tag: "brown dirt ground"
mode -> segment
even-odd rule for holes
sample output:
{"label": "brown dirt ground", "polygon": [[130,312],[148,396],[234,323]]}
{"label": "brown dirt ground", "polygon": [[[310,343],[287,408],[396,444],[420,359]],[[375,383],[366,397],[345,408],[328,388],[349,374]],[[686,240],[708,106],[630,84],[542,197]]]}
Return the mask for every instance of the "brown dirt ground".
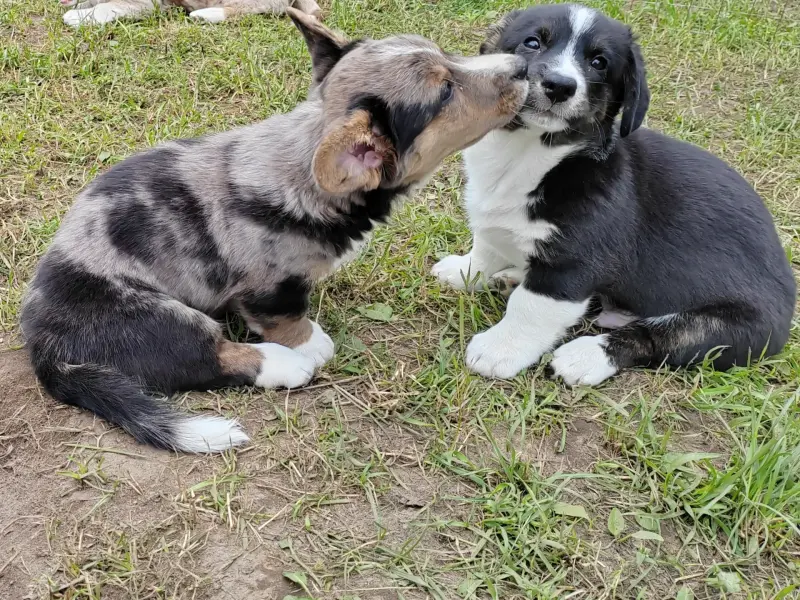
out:
{"label": "brown dirt ground", "polygon": [[[292,519],[291,513],[299,498],[311,497],[308,513],[317,532],[344,540],[361,539],[366,546],[375,542],[375,516],[363,495],[334,493],[331,477],[313,469],[320,462],[302,442],[302,435],[275,434],[267,452],[261,448],[238,454],[236,472],[246,474],[247,484],[227,491],[233,495],[233,513],[217,514],[208,496],[188,490],[224,471],[225,459],[171,454],[138,445],[128,436],[82,411],[58,405],[38,387],[24,351],[3,351],[0,358],[0,487],[7,491],[0,512],[0,598],[46,598],[51,585],[55,592],[91,572],[93,564],[115,560],[133,563],[133,567],[119,566],[128,575],[114,594],[115,582],[106,580],[102,597],[117,598],[138,589],[144,599],[163,587],[177,597],[270,600],[302,592],[282,576],[283,571],[298,569],[279,542],[292,536],[297,552],[312,557],[319,533],[303,532],[304,519]],[[389,540],[401,544],[414,520],[441,495],[442,480],[429,481],[417,467],[414,449],[420,442],[404,432],[360,432],[364,439],[381,440],[394,481],[381,500],[379,521]],[[369,590],[370,598],[397,598],[395,583],[356,574],[344,586]],[[310,392],[295,394],[286,402],[306,413],[316,410]],[[77,471],[79,464],[88,465],[89,474],[82,482],[64,474]],[[243,420],[249,432],[258,428],[247,414]],[[247,521],[247,515],[260,515],[259,526]],[[334,504],[325,505],[325,495],[337,497]],[[425,597],[411,592],[406,598]],[[316,425],[304,414],[312,430]]]}

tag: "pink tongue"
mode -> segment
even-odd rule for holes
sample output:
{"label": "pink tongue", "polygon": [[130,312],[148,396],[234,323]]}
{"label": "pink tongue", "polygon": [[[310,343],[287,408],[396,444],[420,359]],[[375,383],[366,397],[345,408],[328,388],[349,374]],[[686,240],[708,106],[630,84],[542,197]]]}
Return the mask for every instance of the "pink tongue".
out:
{"label": "pink tongue", "polygon": [[377,153],[373,151],[367,151],[363,156],[363,162],[366,167],[371,169],[379,167],[382,163],[381,156]]}

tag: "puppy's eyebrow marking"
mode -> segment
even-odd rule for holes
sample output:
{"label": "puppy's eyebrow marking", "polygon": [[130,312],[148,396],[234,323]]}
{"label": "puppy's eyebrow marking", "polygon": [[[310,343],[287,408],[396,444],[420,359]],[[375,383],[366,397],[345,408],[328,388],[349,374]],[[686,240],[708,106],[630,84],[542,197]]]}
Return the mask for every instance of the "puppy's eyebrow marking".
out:
{"label": "puppy's eyebrow marking", "polygon": [[582,35],[591,28],[595,20],[595,11],[582,6],[570,6],[569,11],[569,22],[572,30],[567,44],[563,51],[556,57],[556,61],[551,67],[553,71],[575,79],[577,85],[576,100],[585,98],[587,86],[586,81],[581,69],[576,60],[575,54],[578,42]]}
{"label": "puppy's eyebrow marking", "polygon": [[570,24],[572,30],[570,42],[570,46],[574,46],[574,42],[586,31],[592,26],[595,18],[595,14],[593,10],[582,6],[573,6],[569,8]]}

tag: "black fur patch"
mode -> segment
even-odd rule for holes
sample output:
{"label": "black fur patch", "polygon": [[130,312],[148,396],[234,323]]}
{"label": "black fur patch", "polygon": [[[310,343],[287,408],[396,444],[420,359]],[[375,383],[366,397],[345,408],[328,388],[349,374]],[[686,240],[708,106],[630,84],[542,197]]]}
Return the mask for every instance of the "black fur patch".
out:
{"label": "black fur patch", "polygon": [[311,284],[307,279],[293,275],[281,281],[274,290],[267,292],[252,292],[241,295],[239,300],[246,312],[255,317],[286,316],[304,316],[309,306],[309,294],[311,290]]}
{"label": "black fur patch", "polygon": [[441,111],[443,104],[438,102],[426,104],[406,104],[391,108],[391,128],[397,142],[396,147],[398,155],[403,155],[412,145],[417,138]]}
{"label": "black fur patch", "polygon": [[312,59],[314,80],[317,83],[323,82],[329,73],[344,56],[358,47],[364,42],[363,38],[351,41],[341,47],[331,40],[323,36],[313,36],[310,38],[306,35],[306,31],[301,28],[307,42]]}
{"label": "black fur patch", "polygon": [[379,128],[389,136],[394,146],[398,156],[402,156],[413,144],[416,139],[442,110],[444,103],[438,102],[426,104],[413,103],[390,106],[382,99],[373,95],[364,94],[356,97],[350,102],[349,111],[363,109],[368,111]]}
{"label": "black fur patch", "polygon": [[193,148],[201,144],[205,141],[205,137],[199,137],[195,138],[185,138],[174,140],[174,142],[184,147],[189,148]]}
{"label": "black fur patch", "polygon": [[407,187],[388,189],[379,188],[363,194],[363,203],[358,204],[354,203],[331,219],[324,221],[306,215],[300,216],[283,208],[282,192],[276,189],[266,196],[254,190],[244,188],[229,180],[227,197],[229,209],[273,231],[282,231],[293,232],[311,239],[316,242],[331,247],[339,257],[352,247],[352,242],[362,240],[365,234],[373,229],[373,222],[385,223],[390,214],[393,200],[407,191]]}
{"label": "black fur patch", "polygon": [[341,47],[340,52],[340,58],[344,56],[364,43],[364,38],[360,38],[353,40],[349,41],[348,43]]}
{"label": "black fur patch", "polygon": [[152,265],[156,259],[152,239],[157,227],[156,223],[148,207],[137,201],[125,199],[128,201],[118,201],[110,211],[108,217],[108,235],[111,242],[118,250],[148,265]]}
{"label": "black fur patch", "polygon": [[[92,184],[89,193],[106,196],[115,204],[109,214],[108,233],[113,244],[121,251],[151,266],[155,264],[161,253],[174,252],[178,248],[203,264],[207,284],[216,291],[224,289],[232,276],[208,227],[207,217],[199,200],[174,167],[181,157],[179,150],[168,148],[157,148],[130,158],[114,167]],[[141,196],[147,198],[152,204],[146,205],[137,199]],[[166,212],[165,218],[158,218],[162,210]]]}

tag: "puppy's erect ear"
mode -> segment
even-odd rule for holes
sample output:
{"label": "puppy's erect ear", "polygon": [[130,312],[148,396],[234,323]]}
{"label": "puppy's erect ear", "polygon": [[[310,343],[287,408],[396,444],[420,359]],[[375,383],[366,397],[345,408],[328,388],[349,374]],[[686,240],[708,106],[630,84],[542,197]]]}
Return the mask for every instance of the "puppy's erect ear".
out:
{"label": "puppy's erect ear", "polygon": [[342,48],[348,44],[348,40],[325,26],[317,19],[293,8],[289,7],[286,12],[303,35],[312,58],[312,77],[315,85],[321,82],[343,55]]}
{"label": "puppy's erect ear", "polygon": [[518,14],[521,11],[512,11],[504,16],[496,23],[487,28],[486,36],[484,42],[480,45],[479,54],[489,54],[501,52],[499,45],[500,39],[504,30]]}
{"label": "puppy's erect ear", "polygon": [[650,95],[647,83],[643,57],[639,45],[633,41],[628,58],[628,63],[624,76],[624,96],[622,106],[622,116],[620,128],[620,136],[624,138],[641,126],[649,106]]}
{"label": "puppy's erect ear", "polygon": [[368,110],[356,109],[349,115],[335,123],[322,140],[313,157],[312,168],[317,184],[328,193],[341,195],[359,191],[369,191],[377,188],[384,177],[393,173],[396,162],[396,153],[391,143],[372,123],[372,117]]}

